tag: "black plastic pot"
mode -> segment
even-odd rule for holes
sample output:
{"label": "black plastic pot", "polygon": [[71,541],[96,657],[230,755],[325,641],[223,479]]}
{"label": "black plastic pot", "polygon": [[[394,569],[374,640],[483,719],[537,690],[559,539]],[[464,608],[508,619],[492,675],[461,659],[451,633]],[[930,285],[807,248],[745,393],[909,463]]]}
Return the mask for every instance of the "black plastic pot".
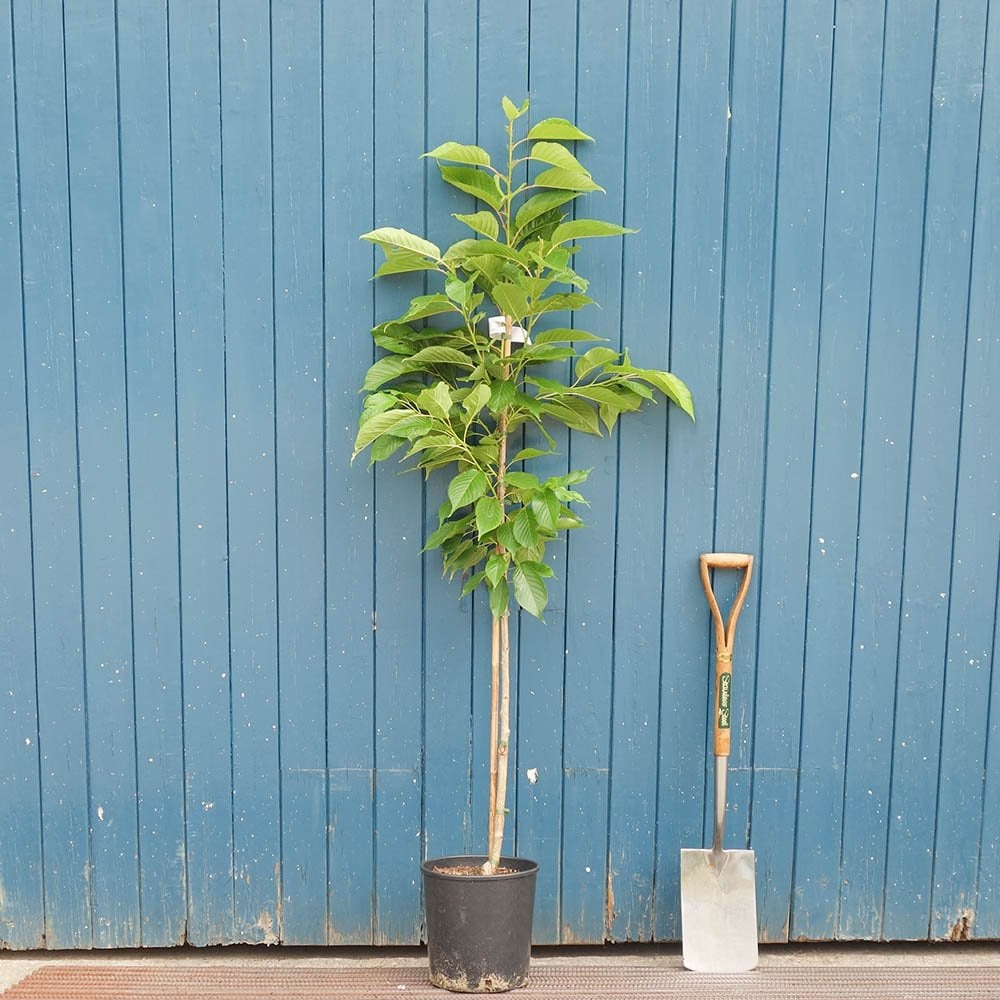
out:
{"label": "black plastic pot", "polygon": [[458,856],[432,859],[422,864],[428,950],[431,982],[436,986],[456,992],[489,993],[506,991],[526,985],[528,975],[535,888],[538,864],[527,859],[501,858],[501,867],[512,869],[509,874],[485,875],[450,874],[435,869],[464,866],[482,867],[484,856]]}

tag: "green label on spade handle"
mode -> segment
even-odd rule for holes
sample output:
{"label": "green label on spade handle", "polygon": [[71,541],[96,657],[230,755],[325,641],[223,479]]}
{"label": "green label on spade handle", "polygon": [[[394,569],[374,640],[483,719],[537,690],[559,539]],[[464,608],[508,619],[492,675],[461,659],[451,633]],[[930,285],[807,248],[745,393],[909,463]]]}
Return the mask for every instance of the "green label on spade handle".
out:
{"label": "green label on spade handle", "polygon": [[719,693],[718,716],[718,725],[720,729],[729,729],[731,724],[731,690],[732,676],[731,672],[723,672],[718,675]]}

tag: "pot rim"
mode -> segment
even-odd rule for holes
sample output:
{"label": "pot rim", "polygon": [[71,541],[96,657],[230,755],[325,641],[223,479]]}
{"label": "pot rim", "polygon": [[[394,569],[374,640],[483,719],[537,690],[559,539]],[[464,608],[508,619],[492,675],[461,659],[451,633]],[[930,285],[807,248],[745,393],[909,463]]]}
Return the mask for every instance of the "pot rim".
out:
{"label": "pot rim", "polygon": [[464,883],[479,881],[494,882],[499,879],[506,880],[528,877],[538,873],[539,863],[529,859],[514,857],[501,856],[500,865],[508,867],[513,867],[518,870],[491,875],[479,874],[459,874],[440,871],[436,866],[457,866],[462,865],[481,866],[487,859],[485,855],[460,855],[430,858],[421,862],[421,871],[426,876],[444,880],[460,881]]}

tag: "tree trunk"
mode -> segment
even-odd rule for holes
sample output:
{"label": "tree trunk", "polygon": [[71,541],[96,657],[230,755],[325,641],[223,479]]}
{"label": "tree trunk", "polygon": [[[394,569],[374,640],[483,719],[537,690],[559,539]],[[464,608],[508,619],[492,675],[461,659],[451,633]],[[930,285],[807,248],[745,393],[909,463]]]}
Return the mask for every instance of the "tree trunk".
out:
{"label": "tree trunk", "polygon": [[[499,618],[494,617],[492,622],[491,669],[490,772],[490,785],[487,860],[483,866],[484,874],[493,874],[500,863],[506,814],[506,796],[508,777],[510,726],[510,667],[509,610],[505,609]],[[508,443],[508,414],[506,408],[498,416],[498,433],[497,496],[501,509],[506,517],[506,482]],[[505,316],[505,329],[501,344],[501,356],[505,359],[510,357],[512,322],[510,316]],[[510,378],[510,365],[504,365],[504,379]]]}

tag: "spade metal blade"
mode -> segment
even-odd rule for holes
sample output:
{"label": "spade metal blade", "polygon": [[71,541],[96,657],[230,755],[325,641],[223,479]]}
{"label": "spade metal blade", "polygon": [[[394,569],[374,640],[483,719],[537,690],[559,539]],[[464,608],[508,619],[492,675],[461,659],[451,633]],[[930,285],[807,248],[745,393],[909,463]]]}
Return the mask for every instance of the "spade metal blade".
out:
{"label": "spade metal blade", "polygon": [[758,965],[758,954],[754,852],[750,850],[723,851],[714,856],[711,850],[681,849],[681,906],[684,967],[699,972],[733,973],[749,971]]}

